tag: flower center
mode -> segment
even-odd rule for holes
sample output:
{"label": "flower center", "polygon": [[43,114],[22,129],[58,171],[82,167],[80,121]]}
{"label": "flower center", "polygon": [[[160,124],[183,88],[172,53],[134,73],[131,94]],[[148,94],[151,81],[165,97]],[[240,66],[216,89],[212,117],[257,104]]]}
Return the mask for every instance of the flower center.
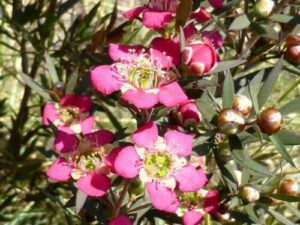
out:
{"label": "flower center", "polygon": [[152,153],[146,156],[145,160],[144,161],[145,169],[147,172],[151,177],[161,179],[167,177],[168,174],[172,165],[172,161],[170,156],[168,153],[162,152],[155,152],[157,153]]}
{"label": "flower center", "polygon": [[199,196],[197,192],[184,192],[180,197],[180,201],[182,205],[183,205],[187,208],[193,208],[198,206],[199,202]]}
{"label": "flower center", "polygon": [[70,106],[66,106],[68,107],[63,107],[59,110],[60,118],[65,124],[70,125],[75,121],[81,120],[80,119],[81,115],[80,110],[78,107]]}
{"label": "flower center", "polygon": [[95,149],[96,148],[89,147],[89,148],[82,150],[77,154],[74,157],[74,163],[78,169],[86,171],[94,170],[95,168],[101,164],[102,157],[104,150],[103,146]]}
{"label": "flower center", "polygon": [[180,1],[178,0],[150,0],[149,2],[149,6],[154,9],[160,11],[175,13],[176,13],[176,11]]}

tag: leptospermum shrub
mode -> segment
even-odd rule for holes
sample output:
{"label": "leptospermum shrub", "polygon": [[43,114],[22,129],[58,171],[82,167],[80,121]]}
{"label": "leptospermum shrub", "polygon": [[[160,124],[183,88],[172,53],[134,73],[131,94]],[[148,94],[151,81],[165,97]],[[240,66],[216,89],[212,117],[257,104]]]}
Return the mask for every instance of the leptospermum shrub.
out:
{"label": "leptospermum shrub", "polygon": [[[89,85],[83,85],[86,79],[80,80],[72,86],[79,87],[65,93],[63,81],[53,84],[51,101],[45,104],[43,111],[43,124],[53,131],[53,150],[56,154],[46,172],[50,182],[69,183],[75,188],[73,200],[68,204],[75,207],[75,213],[87,217],[96,224],[124,225],[135,224],[182,224],[186,225],[209,224],[296,224],[300,213],[296,207],[299,201],[297,180],[286,179],[282,167],[298,167],[292,156],[295,148],[286,146],[299,145],[299,136],[291,131],[287,131],[289,115],[299,110],[299,97],[279,107],[274,99],[269,100],[280,73],[284,71],[299,74],[300,38],[296,35],[299,30],[299,17],[292,14],[299,11],[292,1],[275,1],[270,0],[246,1],[233,1],[149,0],[143,5],[138,5],[123,14],[126,25],[137,24],[148,32],[148,42],[135,42],[122,38],[107,43],[107,52],[109,59],[102,63],[95,64],[89,71]],[[112,131],[97,126],[96,103],[108,98],[115,109],[126,109],[135,121],[135,130],[125,128]],[[34,82],[23,74],[29,85],[34,86]],[[263,151],[265,145],[277,151]],[[288,209],[290,213],[285,213],[283,209]]]}

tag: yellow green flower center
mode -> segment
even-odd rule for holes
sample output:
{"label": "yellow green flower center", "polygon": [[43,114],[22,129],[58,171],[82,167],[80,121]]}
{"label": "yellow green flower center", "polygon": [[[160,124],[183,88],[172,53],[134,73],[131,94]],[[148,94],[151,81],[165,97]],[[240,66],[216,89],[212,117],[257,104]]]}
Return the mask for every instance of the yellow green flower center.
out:
{"label": "yellow green flower center", "polygon": [[60,118],[65,124],[70,125],[74,122],[80,120],[81,115],[80,110],[78,107],[70,106],[66,106],[68,107],[63,107],[59,110]]}
{"label": "yellow green flower center", "polygon": [[147,155],[144,161],[145,169],[150,176],[156,178],[161,179],[166,177],[169,173],[170,169],[172,165],[172,161],[170,155],[167,153],[161,152],[158,152],[154,153]]}
{"label": "yellow green flower center", "polygon": [[197,206],[199,202],[199,197],[197,192],[184,192],[186,193],[182,193],[181,197],[180,195],[180,199],[181,205],[182,203],[185,207],[189,208]]}
{"label": "yellow green flower center", "polygon": [[132,67],[129,71],[128,75],[128,79],[131,84],[137,88],[148,89],[152,88],[156,88],[158,85],[158,80],[159,74],[155,69],[150,66],[146,65],[147,66],[140,65],[139,65]]}
{"label": "yellow green flower center", "polygon": [[104,149],[102,148],[104,147],[101,147],[97,149],[92,148],[88,148],[82,151],[75,155],[74,161],[77,168],[81,170],[86,170],[88,171],[93,170],[98,166],[101,164],[102,157]]}

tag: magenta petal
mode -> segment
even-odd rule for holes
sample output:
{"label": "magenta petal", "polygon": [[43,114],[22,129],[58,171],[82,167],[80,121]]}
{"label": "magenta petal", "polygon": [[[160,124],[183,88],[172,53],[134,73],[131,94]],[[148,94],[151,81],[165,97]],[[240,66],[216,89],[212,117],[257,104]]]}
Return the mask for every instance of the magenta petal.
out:
{"label": "magenta petal", "polygon": [[130,179],[136,177],[139,173],[139,168],[138,164],[140,160],[140,159],[134,147],[130,146],[126,147],[124,147],[118,154],[115,159],[114,164],[114,168],[117,173],[118,174],[123,177],[126,178]]}
{"label": "magenta petal", "polygon": [[124,147],[118,147],[114,148],[105,158],[103,158],[105,165],[112,171],[110,172],[116,173],[115,165],[115,161],[118,155],[123,148]]}
{"label": "magenta petal", "polygon": [[224,1],[225,0],[208,0],[209,2],[214,8],[218,9],[223,7]]}
{"label": "magenta petal", "polygon": [[119,61],[123,61],[121,62],[127,61],[127,62],[135,60],[143,51],[147,51],[146,50],[142,45],[130,45],[116,44],[110,43],[109,46],[109,55],[112,59],[112,60],[116,62]]}
{"label": "magenta petal", "polygon": [[176,196],[175,192],[172,192],[171,189],[165,187],[159,183],[146,183],[146,188],[150,196],[152,204],[155,208],[164,211],[172,213],[176,212],[179,206],[179,202]]}
{"label": "magenta petal", "polygon": [[65,96],[61,99],[60,104],[63,106],[74,106],[79,108],[81,112],[85,112],[89,111],[92,107],[92,102],[89,96],[85,95],[78,95],[70,94]]}
{"label": "magenta petal", "polygon": [[129,90],[125,92],[122,96],[122,100],[123,99],[136,107],[140,109],[149,109],[154,107],[158,102],[157,95],[154,93],[148,93],[141,89],[137,89],[139,90]]}
{"label": "magenta petal", "polygon": [[187,212],[186,212],[183,217],[183,224],[186,225],[197,225],[201,224],[204,219],[203,215],[200,213],[194,210],[192,210]]}
{"label": "magenta petal", "polygon": [[107,130],[99,130],[92,133],[86,134],[85,137],[87,138],[93,143],[99,146],[102,146],[113,142],[114,138],[114,134],[111,132]]}
{"label": "magenta petal", "polygon": [[73,169],[74,168],[72,164],[66,161],[64,158],[60,157],[61,158],[56,159],[49,169],[48,168],[47,175],[48,177],[56,181],[60,181],[60,182],[69,180],[71,178],[71,174]]}
{"label": "magenta petal", "polygon": [[75,133],[68,127],[59,127],[59,128],[55,137],[54,143],[54,147],[57,151],[61,153],[65,153],[70,152],[76,150],[77,146],[78,146],[79,142],[78,138],[77,138]]}
{"label": "magenta petal", "polygon": [[159,102],[166,106],[167,107],[171,108],[176,106],[179,104],[183,103],[188,100],[188,99],[184,92],[177,82],[172,82],[172,83],[165,85],[161,86],[159,91],[158,98]]}
{"label": "magenta petal", "polygon": [[220,206],[220,195],[219,191],[215,190],[209,190],[203,201],[203,207],[206,213],[212,214],[218,211]]}
{"label": "magenta petal", "polygon": [[179,64],[180,64],[181,56],[180,47],[179,43],[173,40],[169,39],[160,38],[156,38],[152,41],[151,46],[151,55],[153,62],[157,65],[162,67],[163,68],[170,68]]}
{"label": "magenta petal", "polygon": [[178,183],[178,187],[181,191],[192,192],[197,191],[202,188],[207,184],[208,180],[202,169],[198,169],[198,170],[192,166],[188,165],[184,167],[175,174],[175,178]]}
{"label": "magenta petal", "polygon": [[81,177],[76,183],[78,188],[83,192],[90,196],[95,197],[99,197],[104,195],[107,191],[111,185],[111,181],[110,180],[106,175],[102,174],[98,174],[94,172],[91,172],[85,176]]}
{"label": "magenta petal", "polygon": [[158,29],[163,28],[172,21],[173,18],[172,13],[168,12],[163,12],[149,11],[145,11],[143,15],[143,24],[147,27],[151,29]]}
{"label": "magenta petal", "polygon": [[127,216],[123,215],[118,215],[117,217],[110,221],[111,222],[107,225],[133,225],[133,224],[129,218]]}
{"label": "magenta petal", "polygon": [[170,130],[165,133],[164,138],[167,145],[168,151],[169,151],[183,157],[189,156],[191,154],[192,150],[193,140],[193,136],[174,130]]}
{"label": "magenta petal", "polygon": [[43,124],[47,126],[50,125],[48,120],[51,120],[49,121],[53,122],[59,118],[59,115],[57,109],[55,107],[54,103],[47,103],[44,108],[43,113]]}
{"label": "magenta petal", "polygon": [[184,32],[185,38],[187,42],[191,41],[197,32],[197,30],[193,23],[191,23],[184,28]]}
{"label": "magenta petal", "polygon": [[132,19],[138,18],[141,13],[148,9],[148,6],[146,5],[138,7],[137,7],[129,10],[124,13],[123,14],[124,17],[129,20],[134,20]]}
{"label": "magenta petal", "polygon": [[211,31],[206,31],[202,32],[202,35],[204,40],[209,42],[210,43],[217,49],[221,48],[223,45],[223,39],[219,32]]}
{"label": "magenta petal", "polygon": [[203,8],[200,8],[199,10],[193,13],[192,13],[190,17],[200,23],[203,23],[207,21],[211,18],[210,14],[206,12]]}
{"label": "magenta petal", "polygon": [[124,82],[120,80],[120,76],[119,75],[112,67],[107,65],[102,65],[104,66],[99,66],[95,68],[91,71],[91,82],[94,88],[103,95],[108,95],[119,90],[122,86]]}
{"label": "magenta petal", "polygon": [[94,116],[89,116],[80,121],[81,129],[83,131],[80,131],[84,134],[86,134],[92,132],[94,125]]}
{"label": "magenta petal", "polygon": [[158,129],[157,125],[153,122],[149,122],[142,125],[142,126],[137,129],[132,136],[133,141],[137,146],[141,147],[150,148],[154,147],[155,143],[157,142],[158,136]]}

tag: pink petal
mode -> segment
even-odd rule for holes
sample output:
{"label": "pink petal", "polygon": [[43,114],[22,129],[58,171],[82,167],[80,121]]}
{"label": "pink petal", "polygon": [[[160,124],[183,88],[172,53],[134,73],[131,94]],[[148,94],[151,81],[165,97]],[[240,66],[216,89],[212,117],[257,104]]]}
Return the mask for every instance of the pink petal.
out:
{"label": "pink petal", "polygon": [[105,164],[111,171],[111,172],[116,173],[115,165],[115,161],[120,152],[123,148],[124,147],[117,147],[113,149],[103,160]]}
{"label": "pink petal", "polygon": [[201,8],[199,10],[193,13],[192,13],[190,17],[200,23],[203,23],[207,21],[211,18],[210,14],[205,11],[205,9]]}
{"label": "pink petal", "polygon": [[119,90],[122,86],[123,85],[123,81],[121,80],[120,76],[111,66],[105,65],[103,66],[99,66],[95,68],[91,71],[91,82],[94,88],[103,95],[108,95]]}
{"label": "pink petal", "polygon": [[86,134],[92,132],[94,125],[94,116],[89,116],[80,121],[81,129],[82,134]]}
{"label": "pink petal", "polygon": [[188,100],[188,99],[184,92],[177,82],[172,82],[172,83],[165,85],[161,86],[159,90],[158,97],[159,102],[163,104],[165,106],[171,108],[176,106]]}
{"label": "pink petal", "polygon": [[133,225],[133,224],[129,218],[127,216],[123,215],[118,215],[117,217],[110,221],[111,222],[107,225]]}
{"label": "pink petal", "polygon": [[144,47],[141,45],[130,45],[116,44],[110,43],[109,46],[109,55],[112,59],[114,62],[120,61],[124,62],[125,61],[129,62],[135,60],[139,55],[143,53],[143,51],[146,51],[145,47]]}
{"label": "pink petal", "polygon": [[123,15],[126,19],[131,20],[138,18],[141,13],[148,9],[148,6],[146,5],[138,7],[137,7],[129,10],[124,13],[123,14]]}
{"label": "pink petal", "polygon": [[192,210],[187,212],[186,212],[183,217],[183,224],[186,225],[198,225],[202,223],[204,219],[203,215],[200,213],[194,210]]}
{"label": "pink petal", "polygon": [[223,7],[224,1],[225,0],[208,0],[209,2],[214,8],[218,9]]}
{"label": "pink petal", "polygon": [[110,187],[111,186],[111,182],[109,178],[106,175],[102,174],[98,174],[94,172],[91,172],[85,176],[81,177],[76,183],[78,188],[83,192],[90,196],[95,197],[100,197],[104,195]]}
{"label": "pink petal", "polygon": [[152,182],[153,183],[148,183],[146,184],[146,188],[150,196],[152,204],[156,209],[172,213],[176,212],[179,206],[179,202],[176,196],[175,192],[172,192],[171,189],[165,187],[161,184]]}
{"label": "pink petal", "polygon": [[48,177],[56,181],[60,181],[60,182],[69,180],[71,178],[71,174],[73,169],[74,168],[72,164],[66,161],[64,158],[60,157],[61,158],[56,159],[49,169],[48,168],[47,175]]}
{"label": "pink petal", "polygon": [[197,32],[197,30],[193,23],[191,23],[184,28],[184,33],[186,41],[189,42],[191,41]]}
{"label": "pink petal", "polygon": [[172,21],[173,17],[172,13],[168,12],[163,12],[149,11],[145,11],[143,15],[143,24],[147,27],[151,29],[158,29],[163,28],[167,25]]}
{"label": "pink petal", "polygon": [[159,38],[154,38],[151,44],[151,55],[152,59],[155,64],[160,66],[163,68],[170,68],[179,64],[180,64],[181,56],[180,47],[179,43],[173,40],[169,39]]}
{"label": "pink petal", "polygon": [[79,142],[78,138],[77,138],[75,133],[68,127],[59,127],[58,131],[55,137],[54,143],[54,147],[57,151],[61,153],[65,153],[70,152],[76,150],[77,146],[78,146]]}
{"label": "pink petal", "polygon": [[51,120],[49,121],[53,122],[59,118],[59,115],[57,109],[55,107],[54,103],[47,103],[44,108],[43,113],[43,124],[47,126],[49,126],[50,125],[48,120]]}
{"label": "pink petal", "polygon": [[202,35],[204,40],[210,42],[208,43],[212,43],[213,46],[217,49],[221,48],[223,45],[223,39],[219,32],[211,31],[206,31],[202,32]]}
{"label": "pink petal", "polygon": [[170,130],[165,133],[164,138],[167,145],[168,151],[169,151],[183,157],[189,156],[191,154],[192,150],[193,140],[193,136],[191,135],[185,134],[176,130]]}
{"label": "pink petal", "polygon": [[85,137],[87,138],[93,143],[99,146],[102,146],[113,142],[114,138],[114,134],[111,132],[107,130],[99,130],[92,133],[86,134]]}
{"label": "pink petal", "polygon": [[126,147],[124,147],[118,154],[115,159],[114,164],[114,168],[117,173],[118,174],[123,177],[126,178],[130,179],[135,177],[137,176],[139,172],[139,168],[138,164],[140,160],[140,159],[134,147],[130,146]]}
{"label": "pink petal", "polygon": [[183,124],[186,122],[190,121],[194,121],[196,124],[202,121],[202,116],[195,102],[195,100],[188,100],[188,101],[184,103],[179,106],[178,110],[180,113],[182,117]]}
{"label": "pink petal", "polygon": [[178,183],[178,187],[181,191],[192,192],[197,191],[202,188],[207,184],[208,180],[202,169],[197,169],[192,166],[188,165],[187,165],[177,172],[176,171],[175,178]]}
{"label": "pink petal", "polygon": [[153,122],[149,122],[142,125],[142,126],[137,129],[132,136],[133,141],[137,146],[141,147],[150,148],[154,147],[155,143],[157,142],[158,136],[158,129],[157,125]]}
{"label": "pink petal", "polygon": [[61,100],[60,103],[62,106],[74,106],[79,108],[81,112],[85,112],[89,111],[92,107],[93,104],[89,96],[85,95],[77,95],[72,94],[64,96]]}
{"label": "pink petal", "polygon": [[218,211],[220,207],[220,195],[219,191],[215,190],[209,190],[203,201],[203,207],[206,213],[212,214]]}
{"label": "pink petal", "polygon": [[122,96],[122,100],[123,99],[136,107],[140,109],[149,109],[154,107],[158,102],[157,95],[154,93],[148,93],[141,89],[137,89],[139,90],[129,90],[125,92]]}

